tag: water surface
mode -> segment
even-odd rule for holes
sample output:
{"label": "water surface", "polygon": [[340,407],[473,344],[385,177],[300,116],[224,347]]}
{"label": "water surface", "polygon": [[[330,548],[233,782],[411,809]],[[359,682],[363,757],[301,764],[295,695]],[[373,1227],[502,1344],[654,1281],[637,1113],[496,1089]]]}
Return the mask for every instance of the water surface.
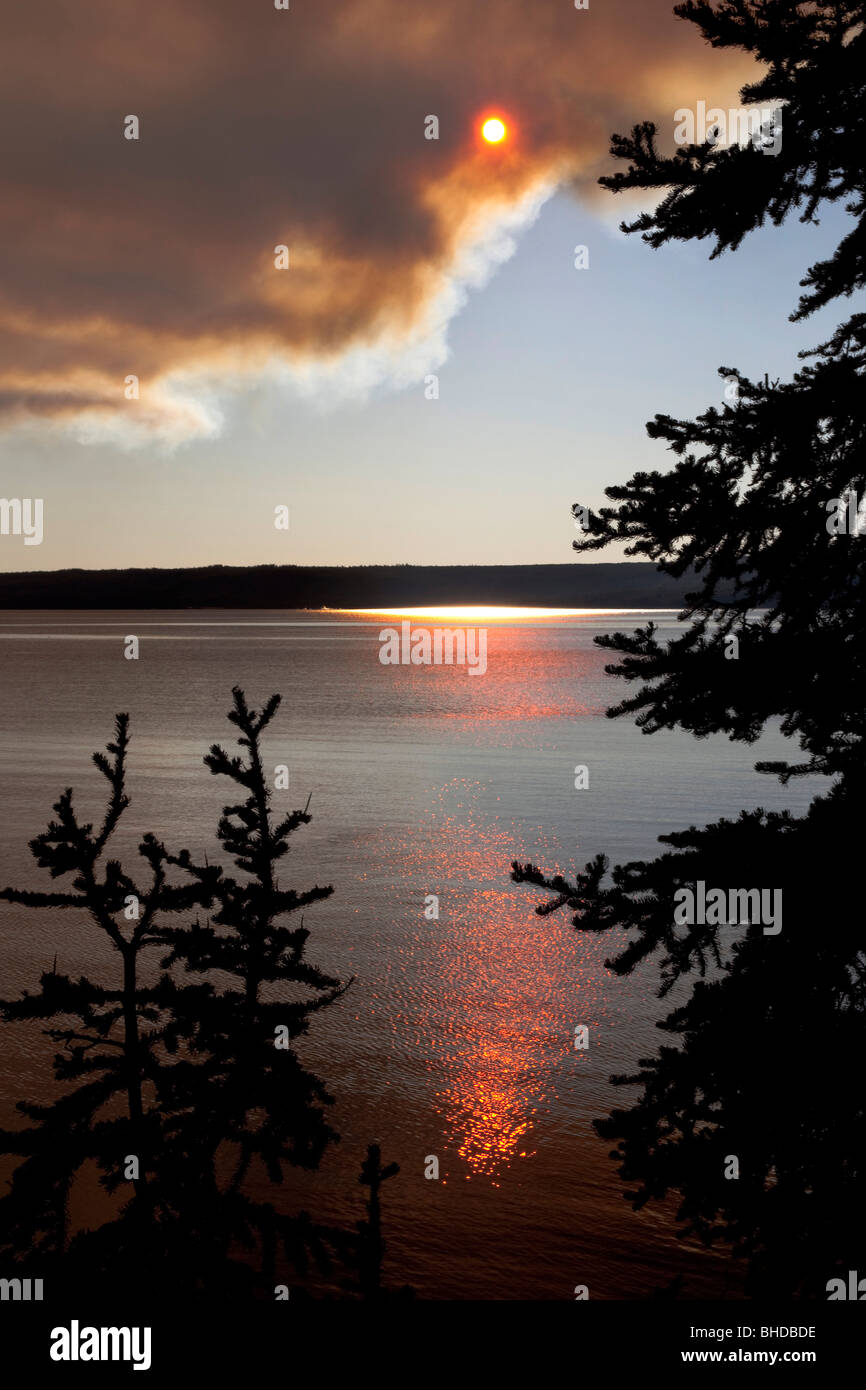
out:
{"label": "water surface", "polygon": [[[284,699],[266,746],[269,763],[291,769],[287,806],[310,805],[314,823],[296,832],[281,882],[300,887],[332,882],[335,895],[307,913],[310,958],[354,984],[344,1000],[314,1019],[302,1055],[330,1086],[342,1140],[315,1174],[280,1199],[337,1220],[354,1221],[362,1194],[356,1174],[368,1141],[377,1138],[403,1171],[384,1191],[389,1277],[433,1298],[570,1299],[577,1283],[601,1299],[644,1297],[682,1270],[688,1297],[737,1296],[739,1285],[724,1257],[677,1242],[664,1211],[632,1212],[591,1121],[625,1099],[607,1080],[656,1048],[659,1011],[650,970],[619,980],[604,968],[614,940],[578,936],[564,916],[536,917],[533,892],[508,879],[513,857],[569,872],[602,850],[615,859],[654,854],[656,835],[754,807],[804,809],[815,785],[782,787],[751,770],[757,758],[780,756],[783,741],[774,733],[752,748],[671,732],[645,737],[630,723],[603,715],[626,689],[607,675],[594,635],[646,621],[646,615],[600,612],[487,620],[488,666],[482,678],[461,667],[382,666],[379,632],[395,616],[336,612],[7,612],[0,623],[3,669],[0,756],[4,786],[0,881],[46,887],[25,846],[45,826],[58,791],[71,784],[89,818],[100,815],[103,782],[89,760],[109,739],[116,710],[131,713],[130,807],[116,843],[129,856],[148,829],[174,848],[215,857],[215,826],[228,789],[200,761],[211,742],[232,740],[225,715],[235,683],[256,703],[278,690]],[[0,907],[0,963],[6,995],[30,988],[57,953],[58,969],[100,977],[115,964],[79,914],[37,914]],[[51,1096],[50,1047],[35,1030],[5,1025],[0,1061],[0,1124],[13,1122],[15,1099]],[[141,640],[138,661],[123,659],[124,638],[133,633]],[[574,1051],[575,1025],[589,1025],[590,1049]],[[573,788],[578,763],[589,767],[590,790]],[[424,1179],[425,1160],[439,1158],[440,1180]],[[439,899],[439,920],[424,914],[432,894]],[[662,629],[674,630],[675,614],[657,613]]]}

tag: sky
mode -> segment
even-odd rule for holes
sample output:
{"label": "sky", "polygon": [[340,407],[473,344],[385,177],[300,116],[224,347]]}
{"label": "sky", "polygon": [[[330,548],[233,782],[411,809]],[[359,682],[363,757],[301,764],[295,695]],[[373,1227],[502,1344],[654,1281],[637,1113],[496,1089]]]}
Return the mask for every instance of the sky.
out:
{"label": "sky", "polygon": [[[689,417],[722,399],[718,366],[789,377],[799,350],[820,342],[834,326],[833,310],[796,326],[787,322],[805,269],[836,246],[846,215],[755,233],[737,253],[709,262],[709,244],[652,249],[617,228],[635,207],[597,188],[612,132],[652,117],[672,148],[675,110],[701,101],[728,107],[753,69],[704,46],[694,27],[675,19],[666,0],[594,0],[580,12],[559,0],[416,3],[412,0],[292,0],[288,12],[226,0],[157,1],[143,8],[94,0],[59,6],[51,32],[23,7],[10,18],[0,115],[4,196],[0,203],[0,491],[5,498],[43,498],[42,545],[0,535],[0,570],[223,564],[538,563],[574,561],[571,503],[599,506],[605,486],[670,460],[643,428],[656,411]],[[508,127],[502,146],[485,146],[478,126],[493,113]],[[289,507],[289,529],[275,527],[275,508]],[[575,247],[587,247],[588,267],[575,267]],[[276,247],[287,247],[289,268],[277,269]],[[138,399],[127,398],[129,374],[138,378]],[[589,560],[623,558],[613,547]],[[439,140],[424,138],[436,114]],[[138,140],[125,137],[136,114]]]}

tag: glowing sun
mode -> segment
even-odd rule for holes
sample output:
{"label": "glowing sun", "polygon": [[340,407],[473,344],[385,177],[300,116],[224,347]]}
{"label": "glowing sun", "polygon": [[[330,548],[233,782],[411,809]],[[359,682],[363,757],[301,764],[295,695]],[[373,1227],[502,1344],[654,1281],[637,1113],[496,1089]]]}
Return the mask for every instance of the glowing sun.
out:
{"label": "glowing sun", "polygon": [[482,134],[484,139],[490,143],[499,143],[505,138],[506,132],[506,128],[503,122],[497,118],[491,118],[484,121],[482,128]]}

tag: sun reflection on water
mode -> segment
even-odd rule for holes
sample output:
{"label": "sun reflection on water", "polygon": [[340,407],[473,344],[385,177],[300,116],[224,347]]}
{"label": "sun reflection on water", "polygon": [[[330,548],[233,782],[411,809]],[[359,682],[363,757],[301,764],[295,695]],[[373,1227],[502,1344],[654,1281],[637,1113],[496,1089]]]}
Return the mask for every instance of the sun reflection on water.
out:
{"label": "sun reflection on water", "polygon": [[347,609],[330,610],[337,612],[358,613],[370,616],[383,616],[407,618],[437,618],[455,623],[469,623],[485,621],[504,621],[550,619],[580,616],[595,616],[602,614],[626,613],[633,610],[619,609],[563,608],[496,605],[428,605],[430,606]]}
{"label": "sun reflection on water", "polygon": [[[532,1137],[537,1118],[555,1098],[562,1067],[584,1066],[588,1055],[573,1052],[574,1023],[598,1024],[603,1016],[604,950],[597,939],[577,938],[565,920],[536,918],[527,891],[509,883],[509,861],[526,853],[510,824],[499,825],[483,808],[484,787],[457,779],[440,789],[422,833],[412,833],[408,875],[438,892],[440,919],[426,922],[418,943],[424,1005],[415,1019],[416,1044],[433,1086],[433,1109],[443,1123],[446,1148],[459,1159],[458,1177],[481,1178],[496,1186],[507,1167],[534,1154]],[[547,846],[558,858],[559,846]]]}

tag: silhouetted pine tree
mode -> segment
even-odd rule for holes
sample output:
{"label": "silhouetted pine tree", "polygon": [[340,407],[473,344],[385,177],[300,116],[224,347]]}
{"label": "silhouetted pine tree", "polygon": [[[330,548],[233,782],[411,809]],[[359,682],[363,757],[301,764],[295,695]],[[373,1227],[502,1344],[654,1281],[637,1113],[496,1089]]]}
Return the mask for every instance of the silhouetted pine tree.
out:
{"label": "silhouetted pine tree", "polygon": [[[171,947],[163,963],[226,985],[190,993],[178,988],[174,999],[175,1041],[184,1040],[185,1056],[162,1074],[160,1096],[164,1112],[177,1217],[189,1234],[189,1249],[203,1287],[209,1286],[208,1267],[221,1288],[229,1286],[229,1262],[236,1282],[253,1284],[272,1296],[276,1262],[283,1254],[303,1269],[310,1247],[324,1259],[324,1245],[307,1215],[288,1216],[250,1195],[248,1179],[254,1174],[280,1185],[289,1166],[316,1168],[328,1143],[338,1138],[324,1114],[332,1100],[321,1081],[303,1066],[292,1044],[307,1032],[311,1015],[337,1000],[348,986],[311,965],[304,956],[309,930],[284,919],[332,894],[333,888],[315,886],[302,892],[282,886],[277,872],[293,831],[311,820],[308,810],[273,813],[271,783],[262,758],[261,737],[279,707],[280,697],[274,694],[259,713],[248,706],[243,691],[235,687],[229,718],[239,731],[240,757],[214,744],[204,761],[214,775],[227,777],[242,790],[243,800],[225,806],[218,828],[218,840],[241,874],[234,876],[217,869],[208,880],[210,916],[206,922],[163,931],[162,940]],[[246,1259],[230,1260],[232,1250],[246,1250]],[[258,1275],[254,1276],[251,1251],[257,1252]]]}
{"label": "silhouetted pine tree", "polygon": [[[265,1187],[282,1183],[288,1165],[314,1169],[335,1133],[324,1116],[331,1099],[321,1081],[303,1067],[292,1044],[307,1031],[311,1014],[335,1001],[347,988],[305,960],[306,928],[285,926],[284,918],[331,894],[330,886],[300,892],[280,886],[277,870],[293,830],[311,820],[307,810],[274,816],[259,740],[280,704],[277,695],[257,714],[237,688],[230,716],[247,756],[230,756],[215,744],[204,761],[213,773],[227,776],[245,791],[244,800],[225,806],[217,836],[240,875],[229,875],[220,865],[196,864],[186,850],[172,856],[151,833],[138,847],[150,880],[141,888],[106,850],[129,801],[125,788],[129,717],[117,715],[115,741],[93,759],[111,786],[101,829],[79,821],[68,789],[55,805],[57,819],[30,845],[38,864],[55,878],[69,876],[71,892],[37,892],[6,888],[0,898],[33,909],[82,909],[118,954],[117,979],[103,984],[50,970],[42,974],[39,993],[0,1004],[7,1021],[44,1020],[48,1036],[64,1046],[53,1061],[62,1092],[52,1104],[18,1103],[30,1126],[0,1133],[0,1152],[18,1157],[9,1193],[0,1201],[0,1259],[60,1285],[98,1287],[100,1279],[143,1297],[200,1294],[210,1297],[263,1291],[272,1298],[278,1262],[286,1259],[303,1272],[311,1256],[324,1267],[346,1246],[345,1235],[316,1225],[305,1212],[288,1215],[271,1201],[249,1195],[255,1169]],[[126,1201],[93,1230],[73,1232],[69,1214],[70,1193],[90,1162],[108,1193],[117,1192],[133,1157],[138,1167]],[[144,970],[143,955],[153,946],[166,958]],[[211,910],[206,922],[187,920],[195,908]],[[178,911],[188,915],[183,927],[168,922]]]}
{"label": "silhouetted pine tree", "polygon": [[[110,1263],[118,1277],[126,1277],[128,1260],[145,1279],[158,1247],[159,1208],[154,1200],[153,1184],[164,1148],[160,1115],[154,1103],[161,1068],[160,1045],[164,1035],[166,979],[144,980],[141,967],[145,950],[159,942],[164,915],[190,909],[215,871],[193,865],[187,854],[173,858],[153,835],[146,835],[138,848],[149,878],[141,887],[106,850],[129,801],[125,787],[129,716],[117,715],[115,741],[93,759],[111,788],[100,829],[80,820],[68,788],[55,804],[56,819],[29,845],[39,867],[70,881],[69,891],[39,892],[5,888],[0,898],[32,908],[85,911],[93,930],[110,941],[118,965],[114,979],[105,984],[57,972],[57,963],[40,977],[40,992],[0,1003],[0,1014],[7,1021],[44,1020],[46,1034],[63,1047],[54,1057],[54,1070],[62,1092],[50,1105],[21,1100],[17,1108],[33,1123],[19,1130],[0,1132],[0,1152],[20,1157],[7,1195],[0,1200],[0,1257],[6,1262],[22,1257],[38,1264],[37,1277],[54,1274],[73,1281],[81,1267],[94,1275]],[[127,1171],[134,1174],[116,1220],[104,1223],[99,1236],[79,1237],[70,1229],[68,1205],[71,1189],[87,1163],[94,1163],[109,1194],[122,1187]],[[195,880],[182,886],[169,885],[166,874],[173,864]]]}
{"label": "silhouetted pine tree", "polygon": [[[664,993],[696,972],[705,978],[659,1027],[681,1039],[616,1083],[641,1085],[638,1102],[597,1125],[612,1140],[635,1205],[678,1192],[680,1221],[707,1241],[723,1240],[747,1259],[752,1294],[824,1296],[828,1279],[862,1263],[863,1228],[858,1197],[866,1164],[864,1103],[849,1062],[863,1051],[864,971],[855,827],[863,823],[866,644],[862,539],[827,528],[838,499],[866,490],[866,314],[854,313],[789,382],[753,382],[731,367],[719,372],[737,381],[738,399],[688,422],[657,414],[648,433],[667,441],[677,460],[669,474],[641,473],[615,488],[576,550],[593,550],[618,540],[674,577],[695,569],[698,587],[687,603],[685,631],[663,643],[654,625],[595,639],[621,659],[606,670],[640,687],[608,715],[633,714],[646,733],[673,727],[752,743],[772,719],[802,746],[804,761],[757,764],[782,778],[824,772],[837,780],[803,818],[757,812],[662,838],[675,852],[613,869],[601,855],[572,881],[515,863],[513,877],[545,887],[553,896],[538,911],[571,910],[578,930],[630,927],[631,941],[610,964],[623,974],[648,957],[661,961]],[[610,189],[665,190],[658,207],[627,226],[657,248],[670,240],[715,239],[714,257],[770,218],[777,225],[796,207],[812,222],[822,204],[842,202],[855,220],[832,257],[809,270],[795,320],[865,286],[866,234],[863,157],[866,116],[866,6],[832,1],[732,0],[677,6],[715,48],[742,48],[766,64],[766,75],[742,91],[742,101],[783,108],[782,150],[774,157],[749,146],[692,145],[661,156],[651,123],[613,140],[613,154],[629,161],[629,170],[600,181]],[[782,934],[769,937],[753,926],[733,948],[717,926],[674,927],[673,892],[700,879],[715,887],[763,886],[783,889]],[[739,1155],[740,1179],[723,1178],[726,1155]]]}

